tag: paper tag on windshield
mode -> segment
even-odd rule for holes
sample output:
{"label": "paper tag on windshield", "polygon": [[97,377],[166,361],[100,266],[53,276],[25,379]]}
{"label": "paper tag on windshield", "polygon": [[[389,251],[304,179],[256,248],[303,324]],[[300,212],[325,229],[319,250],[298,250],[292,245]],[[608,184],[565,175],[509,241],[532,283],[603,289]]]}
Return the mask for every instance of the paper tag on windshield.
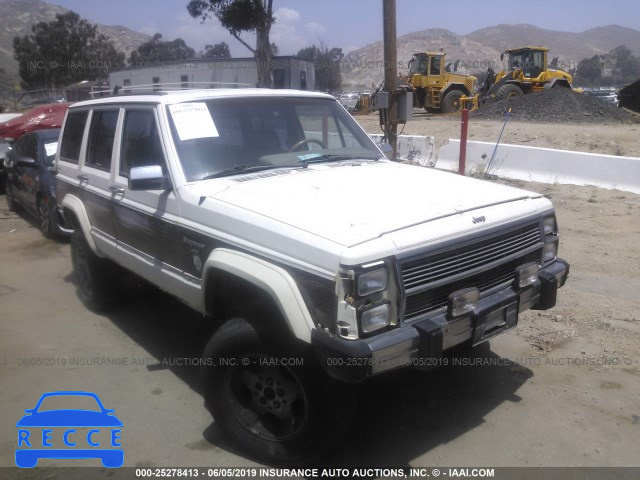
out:
{"label": "paper tag on windshield", "polygon": [[185,103],[170,105],[169,108],[179,137],[181,141],[199,138],[207,138],[218,137],[219,134],[207,107],[206,103]]}
{"label": "paper tag on windshield", "polygon": [[58,142],[54,142],[52,143],[48,143],[44,145],[47,157],[51,156],[55,156],[56,152],[57,152]]}

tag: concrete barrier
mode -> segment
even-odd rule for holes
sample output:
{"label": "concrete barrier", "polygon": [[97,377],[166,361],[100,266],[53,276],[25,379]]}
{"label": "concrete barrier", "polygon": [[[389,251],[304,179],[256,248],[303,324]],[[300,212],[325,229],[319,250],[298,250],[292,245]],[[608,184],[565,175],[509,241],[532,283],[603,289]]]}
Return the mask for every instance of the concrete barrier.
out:
{"label": "concrete barrier", "polygon": [[[398,159],[423,166],[433,167],[436,163],[435,148],[435,138],[432,136],[422,136],[400,135],[398,138]],[[381,142],[383,137],[381,134],[369,134],[370,138],[377,144]]]}
{"label": "concrete barrier", "polygon": [[[489,172],[485,172],[496,143],[489,142],[467,141],[466,174],[477,172],[494,174],[501,177],[546,183],[552,183],[596,186],[602,188],[622,190],[640,194],[640,158],[597,154],[506,144],[500,144]],[[457,171],[460,145],[460,140],[452,139],[440,147],[435,165],[437,168]]]}

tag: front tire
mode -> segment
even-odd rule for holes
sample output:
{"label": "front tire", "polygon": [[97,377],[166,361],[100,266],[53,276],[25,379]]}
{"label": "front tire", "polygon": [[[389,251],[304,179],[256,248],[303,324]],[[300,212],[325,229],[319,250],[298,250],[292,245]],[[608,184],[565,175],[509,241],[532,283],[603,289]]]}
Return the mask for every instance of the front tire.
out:
{"label": "front tire", "polygon": [[50,238],[55,237],[57,220],[54,209],[51,207],[51,203],[49,199],[45,197],[40,197],[37,202],[38,222],[40,229],[46,238]]}
{"label": "front tire", "polygon": [[524,94],[523,90],[519,86],[515,84],[505,84],[500,87],[496,93],[496,99],[501,100],[506,99],[510,101]]}
{"label": "front tire", "polygon": [[100,258],[93,252],[88,244],[80,227],[76,226],[71,238],[71,251],[72,263],[76,279],[79,297],[88,308],[95,311],[105,311],[115,304],[120,289],[119,268],[109,260]]}
{"label": "front tire", "polygon": [[[340,439],[347,431],[355,401],[350,392],[344,389],[321,370],[310,355],[283,355],[283,348],[263,339],[247,320],[237,318],[224,323],[212,337],[205,349],[202,374],[205,402],[215,420],[229,433],[233,440],[259,459],[286,465],[304,465],[316,460]],[[280,360],[289,360],[289,364],[279,365]]]}
{"label": "front tire", "polygon": [[457,112],[461,110],[461,99],[463,95],[463,92],[456,90],[452,90],[446,94],[442,101],[441,105],[441,109],[443,113],[453,113]]}

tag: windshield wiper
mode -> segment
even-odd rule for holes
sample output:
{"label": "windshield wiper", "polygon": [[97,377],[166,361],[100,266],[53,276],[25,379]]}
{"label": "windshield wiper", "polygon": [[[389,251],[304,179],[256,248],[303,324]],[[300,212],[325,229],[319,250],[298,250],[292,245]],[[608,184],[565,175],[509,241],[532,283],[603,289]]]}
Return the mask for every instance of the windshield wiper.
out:
{"label": "windshield wiper", "polygon": [[200,179],[201,181],[216,178],[235,175],[242,173],[254,172],[272,169],[288,168],[292,168],[291,166],[281,165],[242,165],[231,168],[223,170],[206,176]]}
{"label": "windshield wiper", "polygon": [[305,168],[309,163],[332,162],[336,161],[355,160],[380,160],[376,157],[357,155],[331,154],[312,154],[305,156],[299,160]]}

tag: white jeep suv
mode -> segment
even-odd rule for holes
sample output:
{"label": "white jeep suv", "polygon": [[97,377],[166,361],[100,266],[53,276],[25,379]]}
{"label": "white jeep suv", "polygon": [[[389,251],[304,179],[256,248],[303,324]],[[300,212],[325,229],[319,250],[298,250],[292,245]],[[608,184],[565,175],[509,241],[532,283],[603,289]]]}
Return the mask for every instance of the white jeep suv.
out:
{"label": "white jeep suv", "polygon": [[564,284],[570,266],[557,257],[559,238],[553,206],[543,195],[443,172],[389,161],[341,105],[330,95],[297,91],[253,89],[190,91],[115,97],[76,103],[67,112],[58,152],[57,195],[68,223],[75,228],[71,247],[79,294],[89,308],[104,309],[114,303],[122,267],[165,290],[219,325],[203,353],[204,400],[218,422],[252,454],[277,462],[306,462],[335,443],[348,424],[353,400],[343,386],[398,368],[432,364],[453,347],[472,347],[517,325],[519,312],[530,308],[545,309],[555,306],[557,289]]}

